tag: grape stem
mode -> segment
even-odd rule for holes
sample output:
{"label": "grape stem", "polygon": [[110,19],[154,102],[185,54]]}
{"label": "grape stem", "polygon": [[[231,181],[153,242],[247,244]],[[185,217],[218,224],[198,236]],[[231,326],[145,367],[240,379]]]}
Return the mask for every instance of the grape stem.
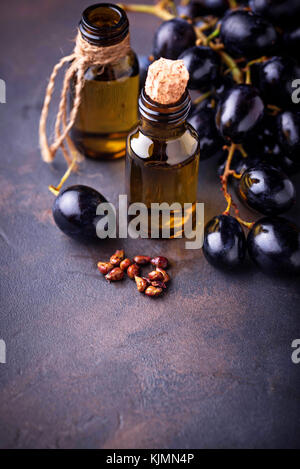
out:
{"label": "grape stem", "polygon": [[166,2],[160,2],[155,5],[135,4],[118,4],[118,7],[119,6],[126,11],[131,12],[135,12],[151,14],[160,18],[166,21],[172,19],[176,17],[176,14],[169,12],[166,8]]}
{"label": "grape stem", "polygon": [[233,203],[232,197],[228,191],[228,179],[230,175],[234,176],[235,178],[239,179],[243,176],[241,174],[237,174],[235,171],[230,169],[230,168],[235,151],[242,146],[232,143],[229,148],[227,146],[228,154],[223,174],[220,178],[222,185],[222,190],[225,198],[227,202],[227,206],[222,215],[229,215],[231,207],[233,206],[235,211],[235,217],[241,224],[249,229],[253,228],[254,222],[249,222],[245,221],[239,216],[239,212],[238,208],[234,202]]}
{"label": "grape stem", "polygon": [[219,36],[220,32],[220,30],[221,29],[217,28],[208,36],[207,37],[207,43],[208,45],[210,41],[215,38]]}
{"label": "grape stem", "polygon": [[208,91],[208,92],[202,94],[196,98],[193,102],[194,105],[198,105],[199,104],[212,95],[212,91]]}
{"label": "grape stem", "polygon": [[227,206],[224,212],[223,211],[223,215],[228,215],[230,211],[232,203],[232,198],[228,191],[228,178],[230,174],[230,167],[236,148],[236,144],[232,143],[229,150],[227,146],[228,152],[228,154],[224,170],[222,177],[221,175],[222,188],[224,195],[225,198],[227,202]]}
{"label": "grape stem", "polygon": [[69,177],[73,169],[75,169],[77,164],[76,158],[73,158],[71,165],[69,167],[61,179],[59,184],[57,186],[49,185],[48,188],[55,196],[58,196],[59,193],[61,188],[65,182]]}
{"label": "grape stem", "polygon": [[222,60],[228,67],[231,72],[233,78],[236,83],[240,84],[244,83],[244,79],[243,74],[242,72],[233,58],[225,52],[224,51],[220,51],[218,52]]}
{"label": "grape stem", "polygon": [[282,109],[276,106],[277,105],[268,104],[267,107],[271,112],[269,113],[274,116],[275,116],[279,114],[281,111],[282,113]]}

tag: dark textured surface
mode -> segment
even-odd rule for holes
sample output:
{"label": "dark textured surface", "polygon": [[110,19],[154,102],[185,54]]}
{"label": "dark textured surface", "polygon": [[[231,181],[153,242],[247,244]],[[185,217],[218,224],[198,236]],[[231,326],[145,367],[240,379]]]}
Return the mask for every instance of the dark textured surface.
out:
{"label": "dark textured surface", "polygon": [[[181,240],[160,242],[148,241],[104,242],[98,246],[83,246],[65,237],[55,226],[50,211],[53,198],[46,185],[57,183],[65,168],[62,157],[51,167],[41,162],[38,146],[38,122],[46,83],[54,63],[71,50],[74,28],[87,1],[14,0],[1,2],[0,29],[1,33],[0,76],[7,81],[7,104],[0,104],[1,180],[0,209],[1,287],[0,335],[7,343],[7,365],[0,364],[0,447],[76,447],[117,448],[300,447],[300,367],[291,362],[291,341],[300,337],[299,316],[299,280],[282,280],[265,277],[248,261],[244,273],[227,275],[216,270],[206,262],[201,251],[186,251]],[[129,256],[139,253],[167,255],[172,263],[172,286],[164,298],[153,301],[138,293],[131,281],[109,286],[96,269],[96,260],[106,260],[114,249],[124,246]],[[79,175],[72,175],[70,182],[90,185],[99,190],[111,201],[116,203],[123,179],[124,161],[101,163],[85,161]],[[199,200],[205,202],[205,219],[221,212],[224,206],[213,161],[204,161],[200,167]],[[130,15],[133,47],[140,53],[150,53],[150,40],[159,20],[143,15]],[[299,196],[298,205],[287,215],[299,221]],[[248,218],[252,215],[243,208],[243,214]],[[55,117],[52,107],[50,122]]]}

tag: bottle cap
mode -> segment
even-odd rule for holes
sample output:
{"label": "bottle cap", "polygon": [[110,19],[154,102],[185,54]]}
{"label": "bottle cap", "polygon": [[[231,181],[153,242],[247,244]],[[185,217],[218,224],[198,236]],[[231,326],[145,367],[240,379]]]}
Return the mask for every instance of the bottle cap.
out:
{"label": "bottle cap", "polygon": [[186,89],[189,78],[189,74],[182,60],[172,60],[161,58],[154,62],[149,67],[145,87],[145,92],[150,99],[156,103],[164,105],[173,104],[180,100]]}

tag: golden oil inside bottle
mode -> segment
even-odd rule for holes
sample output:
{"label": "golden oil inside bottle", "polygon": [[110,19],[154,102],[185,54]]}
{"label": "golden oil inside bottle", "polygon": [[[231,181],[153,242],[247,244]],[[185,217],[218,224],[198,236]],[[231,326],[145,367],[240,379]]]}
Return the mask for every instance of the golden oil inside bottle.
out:
{"label": "golden oil inside bottle", "polygon": [[[129,199],[128,203],[141,202],[147,206],[148,212],[148,236],[151,236],[151,228],[158,229],[159,237],[162,237],[163,232],[170,230],[170,238],[180,236],[188,222],[193,230],[195,226],[195,214],[197,191],[199,159],[199,149],[197,133],[187,124],[172,130],[167,137],[156,137],[143,134],[143,129],[139,129],[128,137],[128,142],[126,160],[126,189]],[[165,202],[170,205],[177,203],[181,204],[182,209],[171,210],[170,217],[165,217],[161,214],[158,219],[151,218],[151,204],[155,203],[160,204]],[[189,208],[184,211],[184,204],[190,204]]]}
{"label": "golden oil inside bottle", "polygon": [[[130,49],[128,53],[113,63],[103,66],[93,66],[87,69],[85,76],[85,83],[81,95],[81,101],[75,124],[72,129],[71,136],[78,150],[86,156],[93,158],[115,159],[125,155],[126,140],[128,133],[136,126],[138,119],[138,110],[137,105],[139,89],[139,68],[137,58],[134,52]],[[106,4],[96,4],[86,9],[83,13],[79,27],[82,37],[93,46],[106,47],[121,44],[128,34],[128,20],[125,12],[118,5]],[[71,89],[71,102],[74,97],[75,80]]]}
{"label": "golden oil inside bottle", "polygon": [[[105,73],[98,74],[99,67],[90,69],[86,72],[85,79],[85,85],[82,92],[81,103],[75,124],[72,131],[72,137],[78,149],[84,154],[89,157],[96,158],[117,158],[125,155],[126,140],[128,133],[136,126],[138,119],[137,96],[138,98],[139,81],[138,68],[135,57],[130,57],[133,64],[131,76],[122,75],[119,64],[118,68],[112,66],[106,67]],[[111,79],[119,74],[119,78]]]}

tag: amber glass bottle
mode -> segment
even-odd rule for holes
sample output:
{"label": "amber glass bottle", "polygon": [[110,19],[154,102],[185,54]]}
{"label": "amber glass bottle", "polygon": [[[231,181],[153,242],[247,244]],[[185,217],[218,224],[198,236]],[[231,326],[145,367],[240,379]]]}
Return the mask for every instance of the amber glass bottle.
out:
{"label": "amber glass bottle", "polygon": [[[139,89],[139,70],[137,58],[134,52],[131,50],[115,63],[102,66],[92,66],[87,69],[85,75],[85,83],[82,93],[80,106],[76,121],[71,133],[73,141],[81,153],[88,157],[110,159],[117,158],[125,155],[126,139],[129,132],[136,126],[138,119],[137,105]],[[115,5],[104,3],[91,6],[84,11],[79,25],[79,29],[83,39],[94,46],[107,47],[121,43],[129,33],[129,25],[127,15],[122,9]],[[74,84],[72,88],[71,99],[74,93]]]}
{"label": "amber glass bottle", "polygon": [[[179,220],[183,229],[188,217],[194,218],[196,204],[199,160],[199,143],[197,133],[186,121],[191,105],[191,101],[187,90],[179,101],[172,105],[161,105],[151,100],[143,90],[139,99],[140,125],[128,137],[126,159],[126,179],[128,199],[129,204],[136,202],[142,202],[147,206],[149,215],[148,227],[151,226],[150,214],[151,204],[165,202],[169,204],[180,203],[182,207],[186,203],[191,204],[192,209]],[[174,238],[174,228],[178,220],[177,214],[173,213],[170,219],[170,235]],[[159,229],[166,228],[163,224],[164,220],[160,219]]]}

